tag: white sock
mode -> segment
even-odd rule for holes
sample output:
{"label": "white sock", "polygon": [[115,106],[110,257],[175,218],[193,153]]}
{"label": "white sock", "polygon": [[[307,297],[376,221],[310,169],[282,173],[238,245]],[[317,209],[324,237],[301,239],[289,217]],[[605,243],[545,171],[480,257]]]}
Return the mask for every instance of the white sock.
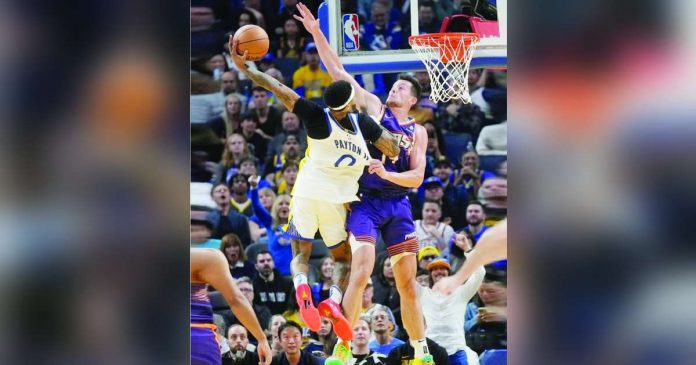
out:
{"label": "white sock", "polygon": [[429,351],[427,343],[425,339],[420,339],[422,340],[411,340],[410,343],[412,347],[413,347],[415,351],[415,355],[414,358],[419,359],[421,359],[426,356],[429,355]]}
{"label": "white sock", "polygon": [[342,300],[342,295],[343,295],[341,290],[338,286],[334,285],[333,284],[330,288],[329,294],[329,298],[337,304],[341,304]]}
{"label": "white sock", "polygon": [[309,282],[305,273],[299,273],[295,275],[293,279],[295,289],[297,289],[298,286],[302,284],[306,284]]}

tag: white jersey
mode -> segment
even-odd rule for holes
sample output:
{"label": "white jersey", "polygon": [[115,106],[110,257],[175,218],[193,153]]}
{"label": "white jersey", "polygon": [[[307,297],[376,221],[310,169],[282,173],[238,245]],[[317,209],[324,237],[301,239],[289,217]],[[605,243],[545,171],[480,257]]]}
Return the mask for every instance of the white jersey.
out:
{"label": "white jersey", "polygon": [[308,147],[305,156],[301,161],[296,183],[290,195],[332,203],[345,203],[357,200],[358,180],[369,163],[370,156],[364,139],[358,125],[358,115],[350,112],[348,116],[351,121],[355,132],[344,129],[333,117],[328,109],[324,109],[325,116],[331,130],[328,138],[320,139],[307,138]]}

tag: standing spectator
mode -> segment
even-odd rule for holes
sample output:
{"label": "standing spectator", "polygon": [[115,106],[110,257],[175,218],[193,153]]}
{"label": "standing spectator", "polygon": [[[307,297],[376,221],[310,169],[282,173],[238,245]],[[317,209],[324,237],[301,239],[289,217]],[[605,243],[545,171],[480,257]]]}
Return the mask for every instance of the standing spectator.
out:
{"label": "standing spectator", "polygon": [[394,274],[391,265],[391,261],[388,255],[384,254],[379,258],[377,266],[379,272],[371,277],[374,287],[374,302],[380,304],[384,305],[390,308],[395,309],[400,307],[400,297],[396,288]]}
{"label": "standing spectator", "polygon": [[320,360],[309,353],[301,349],[302,343],[302,328],[295,322],[290,321],[281,325],[278,330],[279,334],[280,342],[283,352],[273,358],[271,365],[320,365],[323,363]]}
{"label": "standing spectator", "polygon": [[334,266],[334,261],[331,256],[327,256],[321,261],[320,272],[320,277],[318,282],[312,285],[311,289],[312,289],[313,298],[315,303],[318,303],[328,298],[329,298],[329,290],[332,285],[335,285],[333,278]]}
{"label": "standing spectator", "polygon": [[246,253],[241,241],[237,235],[233,233],[229,233],[222,237],[221,249],[228,262],[231,274],[233,278],[238,279],[242,277],[247,277],[251,278],[256,276],[256,270],[254,266],[247,258]]}
{"label": "standing spectator", "polygon": [[241,128],[241,133],[251,150],[253,146],[253,154],[257,159],[261,160],[265,159],[268,140],[261,135],[258,131],[258,118],[256,114],[252,112],[248,112],[242,117]]}
{"label": "standing spectator", "polygon": [[252,89],[253,111],[258,117],[260,133],[263,137],[270,140],[280,129],[281,113],[278,109],[269,107],[269,96],[267,91],[263,88],[259,86],[256,86]]}
{"label": "standing spectator", "polygon": [[427,201],[423,204],[422,211],[422,215],[423,219],[414,221],[416,227],[416,231],[420,247],[433,246],[437,248],[443,258],[449,258],[449,245],[454,234],[453,228],[449,225],[439,221],[442,215],[442,210],[439,202]]}
{"label": "standing spectator", "polygon": [[299,95],[306,99],[322,99],[324,91],[332,81],[328,73],[320,69],[320,60],[317,49],[314,43],[308,43],[305,48],[307,64],[297,69],[294,73],[292,86]]}
{"label": "standing spectator", "polygon": [[213,200],[217,205],[217,209],[208,213],[206,219],[210,221],[213,227],[212,237],[218,239],[229,233],[233,233],[237,235],[244,247],[248,246],[251,242],[247,219],[246,217],[240,214],[231,208],[230,191],[226,184],[219,183],[211,188],[211,196]]}
{"label": "standing spectator", "polygon": [[258,274],[253,280],[253,286],[258,294],[255,298],[254,303],[262,305],[266,305],[273,314],[282,314],[287,308],[287,301],[291,298],[290,294],[294,290],[294,286],[291,280],[286,277],[281,276],[279,272],[275,270],[274,259],[270,252],[266,250],[262,250],[257,253],[256,260],[256,267]]}
{"label": "standing spectator", "polygon": [[249,182],[247,181],[248,177],[242,174],[238,174],[232,177],[231,186],[231,200],[230,198],[231,207],[239,213],[247,217],[251,217],[253,214],[253,210],[251,201],[249,198]]}
{"label": "standing spectator", "polygon": [[231,184],[232,177],[238,173],[240,163],[244,159],[252,156],[245,138],[240,134],[234,133],[227,138],[226,143],[226,147],[223,153],[219,166],[219,171],[217,175],[217,180],[218,182],[222,181],[229,185]]}
{"label": "standing spectator", "polygon": [[270,212],[262,205],[257,188],[256,180],[254,176],[250,179],[251,193],[251,198],[253,210],[260,223],[266,230],[266,234],[268,238],[268,248],[278,263],[277,267],[281,275],[287,276],[291,274],[290,265],[292,258],[291,240],[285,236],[282,226],[288,223],[290,200],[290,196],[285,194],[277,196],[274,201]]}
{"label": "standing spectator", "polygon": [[307,145],[307,136],[306,132],[302,127],[299,119],[296,114],[289,111],[284,111],[281,120],[282,131],[276,134],[270,142],[267,149],[267,159],[272,159],[273,157],[282,153],[282,147],[287,135],[296,135],[299,145],[299,150],[305,150]]}
{"label": "standing spectator", "polygon": [[353,365],[382,365],[386,360],[387,356],[383,354],[373,351],[369,347],[369,343],[371,336],[371,319],[367,316],[361,316],[354,327],[353,330],[354,335],[352,345],[352,354],[355,361]]}
{"label": "standing spectator", "polygon": [[207,123],[211,129],[220,139],[224,140],[233,133],[240,133],[241,127],[241,112],[243,103],[241,98],[236,94],[233,93],[226,96],[224,112],[220,116],[210,119]]}
{"label": "standing spectator", "polygon": [[298,59],[300,58],[305,47],[306,39],[300,30],[301,28],[298,23],[294,18],[286,20],[283,26],[285,32],[280,37],[280,38],[276,54],[278,58],[291,59]]}
{"label": "standing spectator", "polygon": [[441,279],[451,274],[451,268],[445,259],[438,259],[431,262],[427,267],[430,273],[430,287],[418,287],[419,296],[423,309],[423,313],[427,323],[426,336],[445,348],[451,365],[473,365],[474,361],[467,361],[468,356],[473,360],[477,360],[475,354],[467,347],[464,330],[464,318],[461,314],[466,311],[467,304],[476,293],[485,275],[485,270],[481,267],[462,285],[449,295],[444,295],[431,289],[434,284]]}
{"label": "standing spectator", "polygon": [[258,365],[259,359],[257,354],[253,351],[249,350],[249,342],[247,329],[240,325],[236,324],[231,326],[230,326],[227,332],[227,341],[230,351],[222,359],[222,365]]}
{"label": "standing spectator", "polygon": [[500,279],[486,277],[478,290],[478,294],[480,301],[478,304],[474,302],[469,303],[466,309],[465,321],[466,339],[468,345],[475,351],[479,353],[487,349],[492,349],[507,348],[507,290],[505,282]]}
{"label": "standing spectator", "polygon": [[394,329],[395,324],[385,308],[381,307],[373,311],[371,319],[372,321],[372,330],[374,334],[374,339],[369,344],[370,350],[386,355],[393,349],[406,343],[405,342],[393,337],[392,332]]}

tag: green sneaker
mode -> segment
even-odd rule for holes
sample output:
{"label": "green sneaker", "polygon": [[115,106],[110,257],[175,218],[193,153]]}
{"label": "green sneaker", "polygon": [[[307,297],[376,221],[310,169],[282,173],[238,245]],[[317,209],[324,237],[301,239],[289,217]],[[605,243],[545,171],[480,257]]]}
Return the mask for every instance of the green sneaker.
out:
{"label": "green sneaker", "polygon": [[420,359],[414,359],[413,365],[434,365],[433,355],[427,355],[426,356]]}
{"label": "green sneaker", "polygon": [[350,347],[344,341],[339,341],[334,348],[332,355],[325,360],[325,365],[349,365],[352,358],[352,353]]}

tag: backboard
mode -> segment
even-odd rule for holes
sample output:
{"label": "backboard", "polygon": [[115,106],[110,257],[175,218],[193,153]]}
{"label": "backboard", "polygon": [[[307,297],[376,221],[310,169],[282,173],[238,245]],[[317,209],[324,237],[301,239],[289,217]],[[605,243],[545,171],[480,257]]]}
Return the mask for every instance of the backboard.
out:
{"label": "backboard", "polygon": [[[406,14],[411,16],[402,18],[403,37],[407,40],[403,49],[371,50],[373,45],[367,44],[362,32],[354,35],[355,39],[361,46],[361,50],[345,50],[353,48],[350,39],[349,25],[344,28],[344,15],[359,11],[355,9],[342,12],[341,5],[342,1],[334,0],[323,2],[319,8],[318,15],[322,31],[326,36],[333,49],[337,52],[342,63],[347,71],[354,74],[384,73],[418,71],[425,69],[424,65],[407,43],[408,36],[424,33],[424,28],[419,20],[419,0],[410,0],[410,5]],[[498,36],[484,34],[474,53],[470,68],[507,67],[507,0],[497,0]],[[433,31],[432,24],[427,33],[438,32],[442,21],[440,19],[437,23],[437,30]],[[362,19],[361,27],[373,19]],[[470,22],[475,26],[475,22],[482,20],[475,17]],[[346,21],[352,21],[355,17],[346,16]],[[450,15],[457,15],[461,11],[455,10]],[[488,0],[478,0],[483,3]],[[390,12],[395,12],[401,9],[394,10]],[[353,3],[361,3],[359,0]]]}

